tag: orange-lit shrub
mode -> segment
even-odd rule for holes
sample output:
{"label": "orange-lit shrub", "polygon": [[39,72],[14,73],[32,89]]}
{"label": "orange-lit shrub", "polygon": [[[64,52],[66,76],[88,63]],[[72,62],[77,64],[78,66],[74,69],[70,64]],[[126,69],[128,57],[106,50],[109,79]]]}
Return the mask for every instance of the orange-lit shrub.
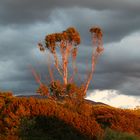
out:
{"label": "orange-lit shrub", "polygon": [[139,116],[134,113],[132,113],[132,111],[120,109],[115,108],[107,106],[97,106],[93,108],[93,115],[96,119],[97,122],[104,128],[109,127],[115,130],[123,132],[136,133],[134,134],[140,135],[140,116]]}
{"label": "orange-lit shrub", "polygon": [[70,83],[66,85],[66,91],[67,95],[71,98],[75,98],[81,100],[79,99],[84,99],[85,96],[84,91],[84,85],[80,86],[77,86],[77,85],[73,83]]}
{"label": "orange-lit shrub", "polygon": [[40,86],[37,90],[36,92],[40,94],[41,95],[47,95],[45,96],[50,97],[56,99],[63,99],[67,97],[68,98],[74,99],[75,98],[79,100],[83,100],[85,96],[84,91],[84,85],[81,86],[77,86],[77,85],[73,83],[69,83],[66,85],[62,83],[59,81],[53,81],[49,84],[48,88],[46,85],[42,84]]}
{"label": "orange-lit shrub", "polygon": [[39,88],[37,89],[36,93],[37,93],[44,96],[49,96],[49,89],[46,85],[42,84],[41,84]]}
{"label": "orange-lit shrub", "polygon": [[51,82],[49,86],[51,95],[56,98],[60,98],[65,96],[66,95],[65,90],[65,85],[63,84],[59,81],[55,81]]}

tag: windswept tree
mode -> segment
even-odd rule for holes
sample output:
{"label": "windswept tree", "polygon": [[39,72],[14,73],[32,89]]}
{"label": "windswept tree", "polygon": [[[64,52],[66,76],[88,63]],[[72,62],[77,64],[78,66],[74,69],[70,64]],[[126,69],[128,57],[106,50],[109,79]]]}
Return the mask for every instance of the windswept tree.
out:
{"label": "windswept tree", "polygon": [[[53,55],[55,63],[55,67],[60,75],[61,75],[63,80],[63,84],[61,84],[58,82],[52,81],[50,85],[50,92],[56,92],[53,94],[61,95],[63,94],[64,95],[66,91],[67,93],[67,87],[72,87],[74,86],[69,86],[71,79],[75,76],[75,74],[77,71],[76,61],[78,50],[78,45],[79,45],[81,41],[80,36],[77,30],[73,27],[70,27],[64,31],[60,33],[56,33],[50,34],[45,37],[45,44],[43,47],[42,43],[39,43],[38,46],[40,50],[40,51],[44,52],[48,50]],[[102,38],[103,34],[101,28],[97,27],[92,27],[90,30],[91,33],[93,46],[92,47],[91,67],[91,71],[88,73],[86,82],[81,86],[82,91],[83,91],[82,98],[84,94],[85,96],[90,83],[90,82],[92,79],[95,68],[97,61],[98,58],[102,53],[104,49],[102,43]],[[70,76],[68,76],[68,61],[70,56],[72,57],[72,61],[73,73],[71,77]],[[41,85],[39,91],[38,89],[38,93],[42,93],[44,90],[44,88],[46,93],[41,94],[43,95],[47,93],[47,95],[51,95],[49,93],[49,89],[44,87],[44,84],[43,86],[40,84]],[[59,50],[61,55],[61,62],[58,61],[60,61],[58,58],[58,54],[57,50]],[[64,88],[61,92],[62,93],[58,93],[60,86],[61,88],[65,87]],[[49,66],[49,70],[52,78],[52,76],[53,76]],[[36,78],[38,76],[34,74]],[[71,91],[75,92],[73,90],[69,90]],[[74,88],[77,89],[78,91],[78,88]],[[69,79],[68,79],[69,77],[71,78]],[[74,83],[70,83],[72,84],[74,84]],[[81,90],[79,90],[80,91],[81,93]],[[54,88],[55,86],[55,90]]]}

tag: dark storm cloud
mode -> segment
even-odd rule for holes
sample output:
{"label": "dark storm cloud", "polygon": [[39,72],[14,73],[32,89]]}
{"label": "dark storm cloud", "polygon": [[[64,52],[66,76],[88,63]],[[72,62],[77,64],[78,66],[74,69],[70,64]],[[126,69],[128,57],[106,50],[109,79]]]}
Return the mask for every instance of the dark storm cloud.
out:
{"label": "dark storm cloud", "polygon": [[103,0],[102,2],[98,0],[63,0],[59,1],[55,0],[31,0],[29,1],[25,0],[21,1],[17,0],[5,0],[0,3],[0,67],[0,88],[12,90],[16,93],[23,93],[34,92],[37,86],[33,76],[29,68],[30,63],[42,76],[42,80],[45,82],[45,78],[43,76],[48,74],[46,63],[47,60],[42,58],[42,56],[36,48],[36,44],[45,37],[46,33],[59,32],[65,30],[69,26],[75,26],[81,34],[82,40],[82,44],[79,48],[78,64],[79,74],[84,82],[85,78],[85,74],[87,70],[85,62],[90,62],[91,48],[90,50],[91,43],[89,29],[92,25],[97,25],[101,26],[104,32],[104,36],[105,52],[101,57],[97,66],[93,81],[90,86],[91,89],[115,89],[125,94],[132,95],[139,95],[140,72],[140,59],[139,54],[140,50],[137,46],[140,42],[136,40],[136,45],[134,41],[132,43],[128,41],[135,38],[128,38],[125,42],[121,41],[126,37],[137,31],[140,31],[140,0],[118,0],[114,1],[110,0]]}
{"label": "dark storm cloud", "polygon": [[[130,9],[130,11],[114,11],[109,9],[107,10],[101,11],[97,11],[93,9],[84,8],[84,9],[77,8],[73,8],[73,10],[69,9],[65,10],[60,10],[64,13],[67,14],[69,18],[67,19],[72,25],[77,27],[77,28],[80,32],[85,42],[83,42],[87,45],[88,42],[90,42],[89,37],[89,28],[94,25],[98,25],[98,26],[102,27],[104,34],[104,41],[105,43],[110,42],[115,42],[119,41],[129,34],[138,30],[140,30],[140,15],[136,12],[132,11],[132,14]],[[59,9],[58,12],[55,13],[55,10],[52,14],[54,18],[56,18],[60,16],[56,14],[57,13],[59,13]]]}
{"label": "dark storm cloud", "polygon": [[63,8],[81,7],[93,9],[98,10],[113,10],[129,12],[131,14],[137,15],[140,11],[140,1],[138,0],[134,0],[133,2],[129,0],[119,0],[115,1],[109,0],[101,0],[103,1],[95,0],[88,0],[84,1],[78,0],[46,0],[40,0],[42,1],[36,0],[29,0],[31,1],[26,0],[22,1],[16,0],[4,0],[6,1],[2,1],[0,5],[0,15],[1,23],[8,24],[12,23],[15,24],[19,23],[22,24],[27,23],[31,23],[34,21],[38,22],[39,20],[44,21],[44,20],[48,20],[50,12],[54,10],[54,9]]}
{"label": "dark storm cloud", "polygon": [[[52,20],[60,18],[64,23],[68,20],[71,26],[72,25],[78,27],[78,28],[86,42],[87,44],[89,41],[89,39],[87,39],[87,28],[94,24],[99,25],[102,27],[105,33],[104,40],[106,42],[112,42],[121,40],[123,37],[139,29],[140,19],[140,1],[136,0],[132,2],[132,1],[128,0],[120,1],[122,0],[117,1],[107,0],[102,1],[94,0],[85,0],[87,1],[73,0],[69,1],[61,0],[60,1],[52,0],[48,1],[44,0],[39,1],[39,0],[22,1],[14,0],[6,0],[2,2],[1,1],[0,16],[0,24],[12,26],[10,25],[19,25],[23,27],[24,24],[32,24],[40,22],[47,22],[51,24]],[[65,16],[66,19],[62,19],[61,14],[62,16],[64,12]]]}

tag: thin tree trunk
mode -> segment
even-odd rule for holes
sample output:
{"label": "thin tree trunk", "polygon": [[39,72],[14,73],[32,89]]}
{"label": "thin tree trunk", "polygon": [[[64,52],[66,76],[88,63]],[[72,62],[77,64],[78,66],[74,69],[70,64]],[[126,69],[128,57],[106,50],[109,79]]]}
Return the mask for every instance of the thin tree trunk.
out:
{"label": "thin tree trunk", "polygon": [[88,78],[86,83],[85,86],[84,95],[86,95],[87,90],[89,86],[90,82],[92,79],[95,68],[95,67],[97,56],[94,55],[94,49],[92,55],[92,60],[91,71]]}

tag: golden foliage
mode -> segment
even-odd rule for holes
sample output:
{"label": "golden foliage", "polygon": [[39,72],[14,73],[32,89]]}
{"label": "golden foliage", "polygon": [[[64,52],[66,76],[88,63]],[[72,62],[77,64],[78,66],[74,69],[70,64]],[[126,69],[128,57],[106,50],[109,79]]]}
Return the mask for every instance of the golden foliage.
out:
{"label": "golden foliage", "polygon": [[85,98],[84,89],[84,85],[80,86],[77,86],[77,85],[73,83],[69,83],[66,85],[57,80],[58,81],[53,81],[47,86],[43,84],[42,83],[36,91],[37,93],[41,95],[46,96],[52,99],[61,99],[68,98],[72,99],[77,98],[79,100],[83,100],[84,96]]}
{"label": "golden foliage", "polygon": [[41,94],[39,95],[49,96],[49,90],[47,86],[43,84],[42,83],[38,89],[37,89],[36,93]]}
{"label": "golden foliage", "polygon": [[98,38],[102,38],[103,34],[101,28],[99,27],[95,27],[97,26],[90,28],[90,32],[96,34],[94,35]]}
{"label": "golden foliage", "polygon": [[115,108],[107,106],[97,106],[93,108],[93,115],[96,119],[98,123],[99,123],[104,127],[109,127],[115,130],[123,132],[136,133],[134,134],[140,135],[140,116],[135,114],[135,113],[132,112],[132,110],[127,110]]}
{"label": "golden foliage", "polygon": [[67,43],[72,43],[76,46],[80,44],[80,36],[79,34],[74,27],[70,27],[61,33],[57,33],[51,34],[46,36],[45,39],[46,46],[52,53],[55,49],[56,45],[57,42],[61,42],[62,41],[66,43],[69,42]]}

